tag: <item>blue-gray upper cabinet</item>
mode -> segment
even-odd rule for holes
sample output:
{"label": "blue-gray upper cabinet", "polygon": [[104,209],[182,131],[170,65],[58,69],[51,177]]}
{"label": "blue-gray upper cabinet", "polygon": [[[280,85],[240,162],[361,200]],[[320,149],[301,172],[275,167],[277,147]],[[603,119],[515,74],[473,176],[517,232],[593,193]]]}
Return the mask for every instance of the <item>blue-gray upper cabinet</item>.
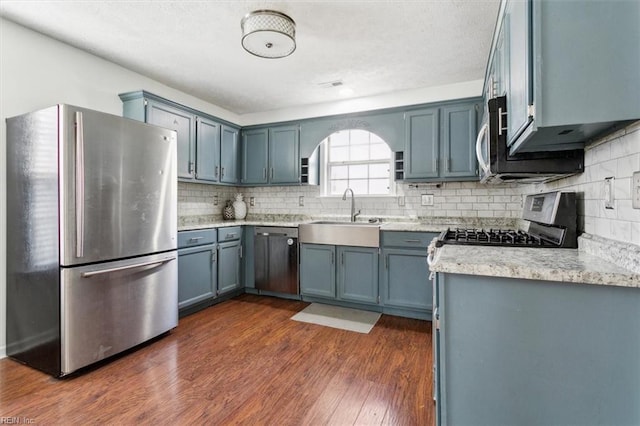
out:
{"label": "blue-gray upper cabinet", "polygon": [[443,147],[442,165],[444,169],[440,175],[444,178],[463,178],[476,177],[478,174],[478,166],[475,151],[475,143],[477,128],[477,118],[481,103],[478,102],[447,106],[442,108],[443,120],[442,149]]}
{"label": "blue-gray upper cabinet", "polygon": [[439,151],[440,124],[438,108],[431,108],[417,111],[409,112],[405,115],[406,135],[406,146],[405,150],[406,154],[404,161],[405,179],[437,178],[439,175],[438,171]]}
{"label": "blue-gray upper cabinet", "polygon": [[264,184],[268,183],[268,169],[269,165],[268,160],[268,129],[242,130],[242,173],[241,184]]}
{"label": "blue-gray upper cabinet", "polygon": [[220,124],[202,117],[196,117],[196,170],[195,177],[199,180],[204,180],[212,182],[218,182],[220,174],[220,130],[221,126]]}
{"label": "blue-gray upper cabinet", "polygon": [[424,181],[435,180],[476,180],[478,171],[474,148],[477,129],[478,115],[481,104],[479,100],[460,103],[450,103],[419,110],[409,111],[405,114],[405,135],[404,180]]}
{"label": "blue-gray upper cabinet", "polygon": [[178,131],[177,158],[178,178],[183,181],[234,185],[238,183],[238,140],[239,128],[197,111],[144,91],[119,94],[123,104],[123,116]]}
{"label": "blue-gray upper cabinet", "polygon": [[220,182],[228,184],[238,184],[238,164],[239,142],[239,130],[237,128],[222,124],[221,129],[220,154]]}
{"label": "blue-gray upper cabinet", "polygon": [[195,178],[195,141],[196,129],[195,124],[196,120],[193,114],[154,100],[148,100],[146,104],[146,122],[155,125],[177,131],[177,172],[178,178],[182,178],[191,179]]}
{"label": "blue-gray upper cabinet", "polygon": [[[496,88],[485,92],[501,94],[503,88],[507,98],[507,138],[511,153],[582,148],[585,143],[629,122],[640,119],[640,97],[637,90],[637,77],[640,73],[640,26],[637,21],[640,14],[640,1],[617,2],[614,8],[608,1],[591,1],[586,4],[548,0],[502,0],[488,66],[487,73],[503,74]],[[485,78],[485,84],[492,84],[491,78]]]}
{"label": "blue-gray upper cabinet", "polygon": [[242,130],[242,184],[294,184],[300,182],[299,133],[299,126],[282,126],[276,127]]}
{"label": "blue-gray upper cabinet", "polygon": [[284,127],[269,128],[269,153],[270,173],[269,180],[271,184],[294,183],[300,183],[300,177],[299,135],[299,126],[284,126]]}

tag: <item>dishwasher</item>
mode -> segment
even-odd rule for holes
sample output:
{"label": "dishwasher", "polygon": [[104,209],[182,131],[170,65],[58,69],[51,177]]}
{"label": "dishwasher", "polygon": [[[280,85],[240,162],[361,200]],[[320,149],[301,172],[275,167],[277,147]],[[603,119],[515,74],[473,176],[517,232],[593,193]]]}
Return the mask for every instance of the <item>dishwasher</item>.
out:
{"label": "dishwasher", "polygon": [[254,234],[255,252],[255,288],[261,291],[297,295],[299,294],[298,277],[298,227],[271,227],[257,226]]}

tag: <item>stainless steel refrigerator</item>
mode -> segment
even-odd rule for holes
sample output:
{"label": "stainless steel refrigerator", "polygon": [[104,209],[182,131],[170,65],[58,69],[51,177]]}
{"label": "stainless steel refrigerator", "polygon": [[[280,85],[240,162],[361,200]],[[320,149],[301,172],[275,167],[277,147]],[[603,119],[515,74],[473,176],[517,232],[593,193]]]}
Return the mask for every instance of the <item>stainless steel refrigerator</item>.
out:
{"label": "stainless steel refrigerator", "polygon": [[68,105],[58,105],[43,110],[7,119],[7,352],[12,358],[53,375],[59,377],[138,345],[177,326],[177,211],[176,132],[116,116]]}

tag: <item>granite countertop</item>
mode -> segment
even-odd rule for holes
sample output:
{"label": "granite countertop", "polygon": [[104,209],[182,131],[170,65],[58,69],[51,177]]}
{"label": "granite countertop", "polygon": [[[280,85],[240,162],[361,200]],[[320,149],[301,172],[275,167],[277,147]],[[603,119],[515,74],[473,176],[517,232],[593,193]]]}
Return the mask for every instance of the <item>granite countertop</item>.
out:
{"label": "granite countertop", "polygon": [[445,245],[436,251],[431,270],[437,272],[516,278],[574,283],[580,283],[640,288],[640,274],[617,265],[596,255],[577,249],[468,246],[464,245]]}
{"label": "granite countertop", "polygon": [[[389,217],[391,218],[383,218],[379,228],[384,231],[440,232],[449,228],[461,227],[494,228],[517,228],[517,219],[499,218],[444,218],[436,217],[428,218],[422,217],[413,219]],[[262,216],[249,216],[244,220],[223,220],[219,217],[213,216],[202,216],[190,218],[181,218],[178,227],[178,231],[182,231],[233,226],[263,226],[296,227],[303,224],[321,220],[340,221],[349,222],[348,217],[336,216],[321,216],[313,217],[290,215],[266,215]],[[364,217],[359,220],[366,223],[368,218]]]}
{"label": "granite countertop", "polygon": [[[584,233],[578,240],[580,249],[568,249],[445,245],[437,250],[431,270],[438,272],[505,277],[575,283],[618,286],[640,288],[640,247],[604,239]],[[440,232],[449,228],[522,228],[519,219],[499,218],[457,218],[435,217],[401,218],[385,217],[381,223],[380,230],[386,231]],[[223,220],[218,216],[203,216],[180,218],[178,231],[235,226],[263,226],[296,227],[302,224],[320,220],[341,221],[348,222],[348,217],[336,216],[323,216],[311,217],[299,215],[250,215],[244,220]],[[360,221],[366,222],[369,218],[361,216]]]}

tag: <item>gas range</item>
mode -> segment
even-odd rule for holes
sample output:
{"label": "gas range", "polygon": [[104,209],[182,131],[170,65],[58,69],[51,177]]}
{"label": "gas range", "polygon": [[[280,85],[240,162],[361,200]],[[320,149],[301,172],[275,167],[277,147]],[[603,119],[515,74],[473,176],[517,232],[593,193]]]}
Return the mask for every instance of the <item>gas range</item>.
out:
{"label": "gas range", "polygon": [[525,200],[522,218],[528,222],[528,230],[498,229],[448,229],[442,232],[435,244],[437,248],[445,244],[452,244],[492,246],[533,247],[556,248],[577,248],[577,216],[575,192],[556,192],[528,195]]}

